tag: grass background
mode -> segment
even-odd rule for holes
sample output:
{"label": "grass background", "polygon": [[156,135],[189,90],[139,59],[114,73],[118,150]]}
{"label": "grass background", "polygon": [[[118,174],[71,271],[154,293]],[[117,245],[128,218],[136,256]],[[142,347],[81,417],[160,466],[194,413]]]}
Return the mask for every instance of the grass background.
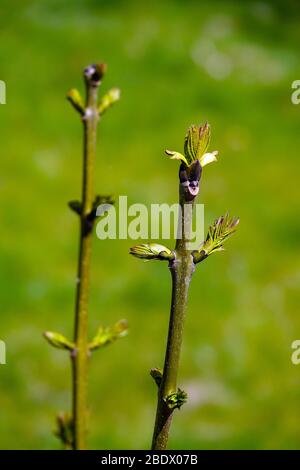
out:
{"label": "grass background", "polygon": [[[228,209],[242,219],[238,233],[228,244],[226,253],[212,256],[197,271],[192,281],[179,382],[189,394],[189,402],[174,418],[169,448],[177,449],[228,448],[300,448],[300,369],[290,363],[291,342],[300,337],[299,292],[299,130],[300,108],[291,103],[291,82],[300,78],[299,62],[300,20],[297,1],[210,1],[132,1],[2,0],[0,19],[0,73],[7,86],[7,104],[0,107],[1,143],[0,204],[0,337],[7,344],[7,365],[0,366],[0,448],[5,449],[38,449],[59,448],[59,443],[51,433],[56,412],[70,409],[70,367],[67,355],[48,346],[41,337],[45,328],[72,335],[78,232],[77,218],[67,209],[67,201],[80,196],[81,151],[82,141],[80,121],[64,98],[67,90],[74,86],[82,89],[81,68],[94,61],[105,61],[110,65],[101,91],[117,85],[122,89],[122,101],[106,114],[101,123],[95,184],[98,192],[128,195],[129,203],[176,202],[178,165],[163,156],[166,146],[180,150],[187,126],[208,120],[213,129],[212,148],[220,150],[219,164],[208,166],[202,179],[201,200],[205,205],[206,225]],[[170,280],[164,263],[143,263],[127,256],[131,240],[100,242],[95,236],[90,307],[90,330],[91,336],[100,323],[106,325],[125,317],[130,323],[130,336],[93,356],[90,369],[90,448],[131,449],[148,448],[151,437],[155,411],[156,389],[149,376],[150,367],[162,366],[170,296]]]}

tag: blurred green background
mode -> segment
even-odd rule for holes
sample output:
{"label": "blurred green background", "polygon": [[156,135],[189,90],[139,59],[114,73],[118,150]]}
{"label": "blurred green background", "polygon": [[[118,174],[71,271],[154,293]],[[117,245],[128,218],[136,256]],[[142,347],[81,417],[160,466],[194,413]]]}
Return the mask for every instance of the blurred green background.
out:
{"label": "blurred green background", "polygon": [[[205,204],[206,225],[228,209],[242,220],[237,234],[228,242],[225,253],[214,255],[197,269],[191,288],[180,374],[180,384],[189,394],[189,401],[173,420],[170,449],[269,448],[300,448],[300,366],[291,365],[291,342],[300,337],[299,293],[299,186],[300,106],[291,105],[291,82],[299,78],[300,10],[296,1],[210,1],[132,1],[2,0],[0,15],[0,78],[7,84],[7,104],[0,106],[1,133],[0,336],[7,344],[7,364],[0,366],[0,448],[5,449],[55,449],[61,446],[52,433],[56,412],[70,408],[70,367],[68,355],[49,347],[41,336],[46,328],[72,336],[79,222],[67,207],[68,200],[80,197],[82,152],[81,121],[64,98],[68,89],[74,86],[83,89],[81,75],[84,65],[104,60],[109,66],[101,92],[114,85],[122,88],[122,100],[101,120],[96,173],[96,191],[128,196],[129,203],[176,203],[178,163],[169,161],[163,154],[165,148],[181,150],[187,126],[208,120],[212,127],[212,150],[219,149],[219,162],[204,169],[200,201]],[[90,370],[90,449],[148,449],[152,434],[157,394],[149,374],[150,367],[162,367],[170,301],[170,279],[165,263],[144,263],[127,255],[132,240],[99,241],[95,235],[90,306],[90,335],[99,327],[126,317],[130,324],[130,336],[93,355]]]}

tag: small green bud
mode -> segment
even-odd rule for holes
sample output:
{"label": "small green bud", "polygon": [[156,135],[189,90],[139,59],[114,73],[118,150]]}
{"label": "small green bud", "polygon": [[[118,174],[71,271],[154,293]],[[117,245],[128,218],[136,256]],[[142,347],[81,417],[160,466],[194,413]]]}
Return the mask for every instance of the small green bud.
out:
{"label": "small green bud", "polygon": [[153,243],[143,244],[134,246],[130,248],[130,254],[138,258],[149,260],[153,259],[156,260],[167,260],[169,261],[174,259],[174,253],[168,248],[162,245]]}
{"label": "small green bud", "polygon": [[160,387],[160,386],[162,379],[163,373],[161,369],[157,368],[152,368],[150,372],[151,377],[153,378],[157,386]]}
{"label": "small green bud", "polygon": [[69,340],[59,333],[47,331],[48,332],[44,332],[44,336],[50,345],[59,349],[63,349],[72,351],[75,347],[75,344]]}
{"label": "small green bud", "polygon": [[104,328],[105,327],[100,327],[96,335],[88,345],[88,349],[91,351],[98,349],[111,343],[118,339],[123,337],[128,334],[128,325],[127,321],[123,319],[114,324],[113,326]]}
{"label": "small green bud", "polygon": [[84,104],[81,96],[78,90],[74,88],[69,91],[67,95],[67,98],[71,103],[76,110],[82,115],[83,115],[85,110],[84,108]]}
{"label": "small green bud", "polygon": [[166,397],[165,401],[169,408],[173,410],[177,408],[180,409],[183,404],[187,401],[187,393],[182,390],[179,387],[177,391],[178,392],[175,392]]}
{"label": "small green bud", "polygon": [[120,100],[121,93],[119,88],[114,88],[110,90],[101,98],[98,108],[98,111],[101,116],[109,107],[110,107],[115,103]]}

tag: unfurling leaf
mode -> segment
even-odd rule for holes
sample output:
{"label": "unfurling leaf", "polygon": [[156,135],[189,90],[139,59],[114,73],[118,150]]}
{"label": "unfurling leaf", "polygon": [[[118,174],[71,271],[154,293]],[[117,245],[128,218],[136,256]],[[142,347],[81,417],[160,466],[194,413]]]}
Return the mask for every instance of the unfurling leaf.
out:
{"label": "unfurling leaf", "polygon": [[199,160],[202,167],[203,167],[210,163],[216,162],[217,160],[216,156],[218,155],[218,151],[214,151],[210,153],[205,153]]}
{"label": "unfurling leaf", "polygon": [[61,334],[60,333],[47,331],[48,332],[44,332],[44,336],[50,345],[59,349],[63,349],[72,351],[75,347],[74,343],[70,341]]}
{"label": "unfurling leaf", "polygon": [[166,155],[170,156],[170,159],[173,159],[181,161],[187,166],[189,166],[189,165],[188,161],[184,155],[178,152],[169,150],[165,150]]}
{"label": "unfurling leaf", "polygon": [[205,153],[208,147],[210,142],[211,132],[209,124],[205,122],[205,125],[201,126],[192,125],[188,130],[185,138],[184,147],[184,151],[186,158],[189,162],[189,165],[193,161],[197,159],[199,160]]}
{"label": "unfurling leaf", "polygon": [[169,261],[174,259],[174,253],[168,248],[162,245],[153,243],[143,244],[134,246],[130,248],[130,254],[138,258],[149,260],[153,259],[156,260],[169,260]]}
{"label": "unfurling leaf", "polygon": [[203,260],[213,253],[217,251],[224,251],[223,242],[231,236],[236,230],[237,226],[239,222],[239,218],[235,217],[230,218],[229,214],[227,212],[225,215],[218,218],[209,228],[207,236],[205,241],[199,249],[193,252],[194,263],[197,263]]}
{"label": "unfurling leaf", "polygon": [[96,335],[89,344],[88,347],[89,350],[92,351],[109,344],[120,338],[125,337],[128,333],[128,325],[127,321],[123,319],[119,321],[112,326],[108,327],[100,327]]}
{"label": "unfurling leaf", "polygon": [[182,161],[185,165],[189,167],[194,161],[199,160],[202,167],[208,164],[217,160],[215,156],[219,153],[216,150],[210,153],[206,153],[210,142],[210,138],[211,134],[210,127],[208,123],[207,123],[202,126],[198,126],[194,125],[190,126],[185,137],[184,146],[184,155],[180,153],[175,151],[167,150],[164,152],[172,159],[176,159]]}

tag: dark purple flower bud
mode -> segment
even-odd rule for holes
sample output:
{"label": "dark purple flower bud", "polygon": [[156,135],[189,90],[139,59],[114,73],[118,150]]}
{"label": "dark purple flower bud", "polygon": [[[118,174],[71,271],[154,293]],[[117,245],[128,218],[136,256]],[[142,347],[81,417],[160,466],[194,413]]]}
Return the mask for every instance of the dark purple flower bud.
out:
{"label": "dark purple flower bud", "polygon": [[91,84],[93,86],[98,87],[106,71],[107,66],[103,63],[99,63],[101,64],[92,64],[85,68],[84,73],[84,77],[87,83]]}
{"label": "dark purple flower bud", "polygon": [[188,168],[183,162],[180,166],[179,173],[180,186],[185,196],[185,201],[192,201],[197,195],[199,191],[199,183],[201,176],[202,172],[202,168],[200,164],[199,160],[195,160]]}

